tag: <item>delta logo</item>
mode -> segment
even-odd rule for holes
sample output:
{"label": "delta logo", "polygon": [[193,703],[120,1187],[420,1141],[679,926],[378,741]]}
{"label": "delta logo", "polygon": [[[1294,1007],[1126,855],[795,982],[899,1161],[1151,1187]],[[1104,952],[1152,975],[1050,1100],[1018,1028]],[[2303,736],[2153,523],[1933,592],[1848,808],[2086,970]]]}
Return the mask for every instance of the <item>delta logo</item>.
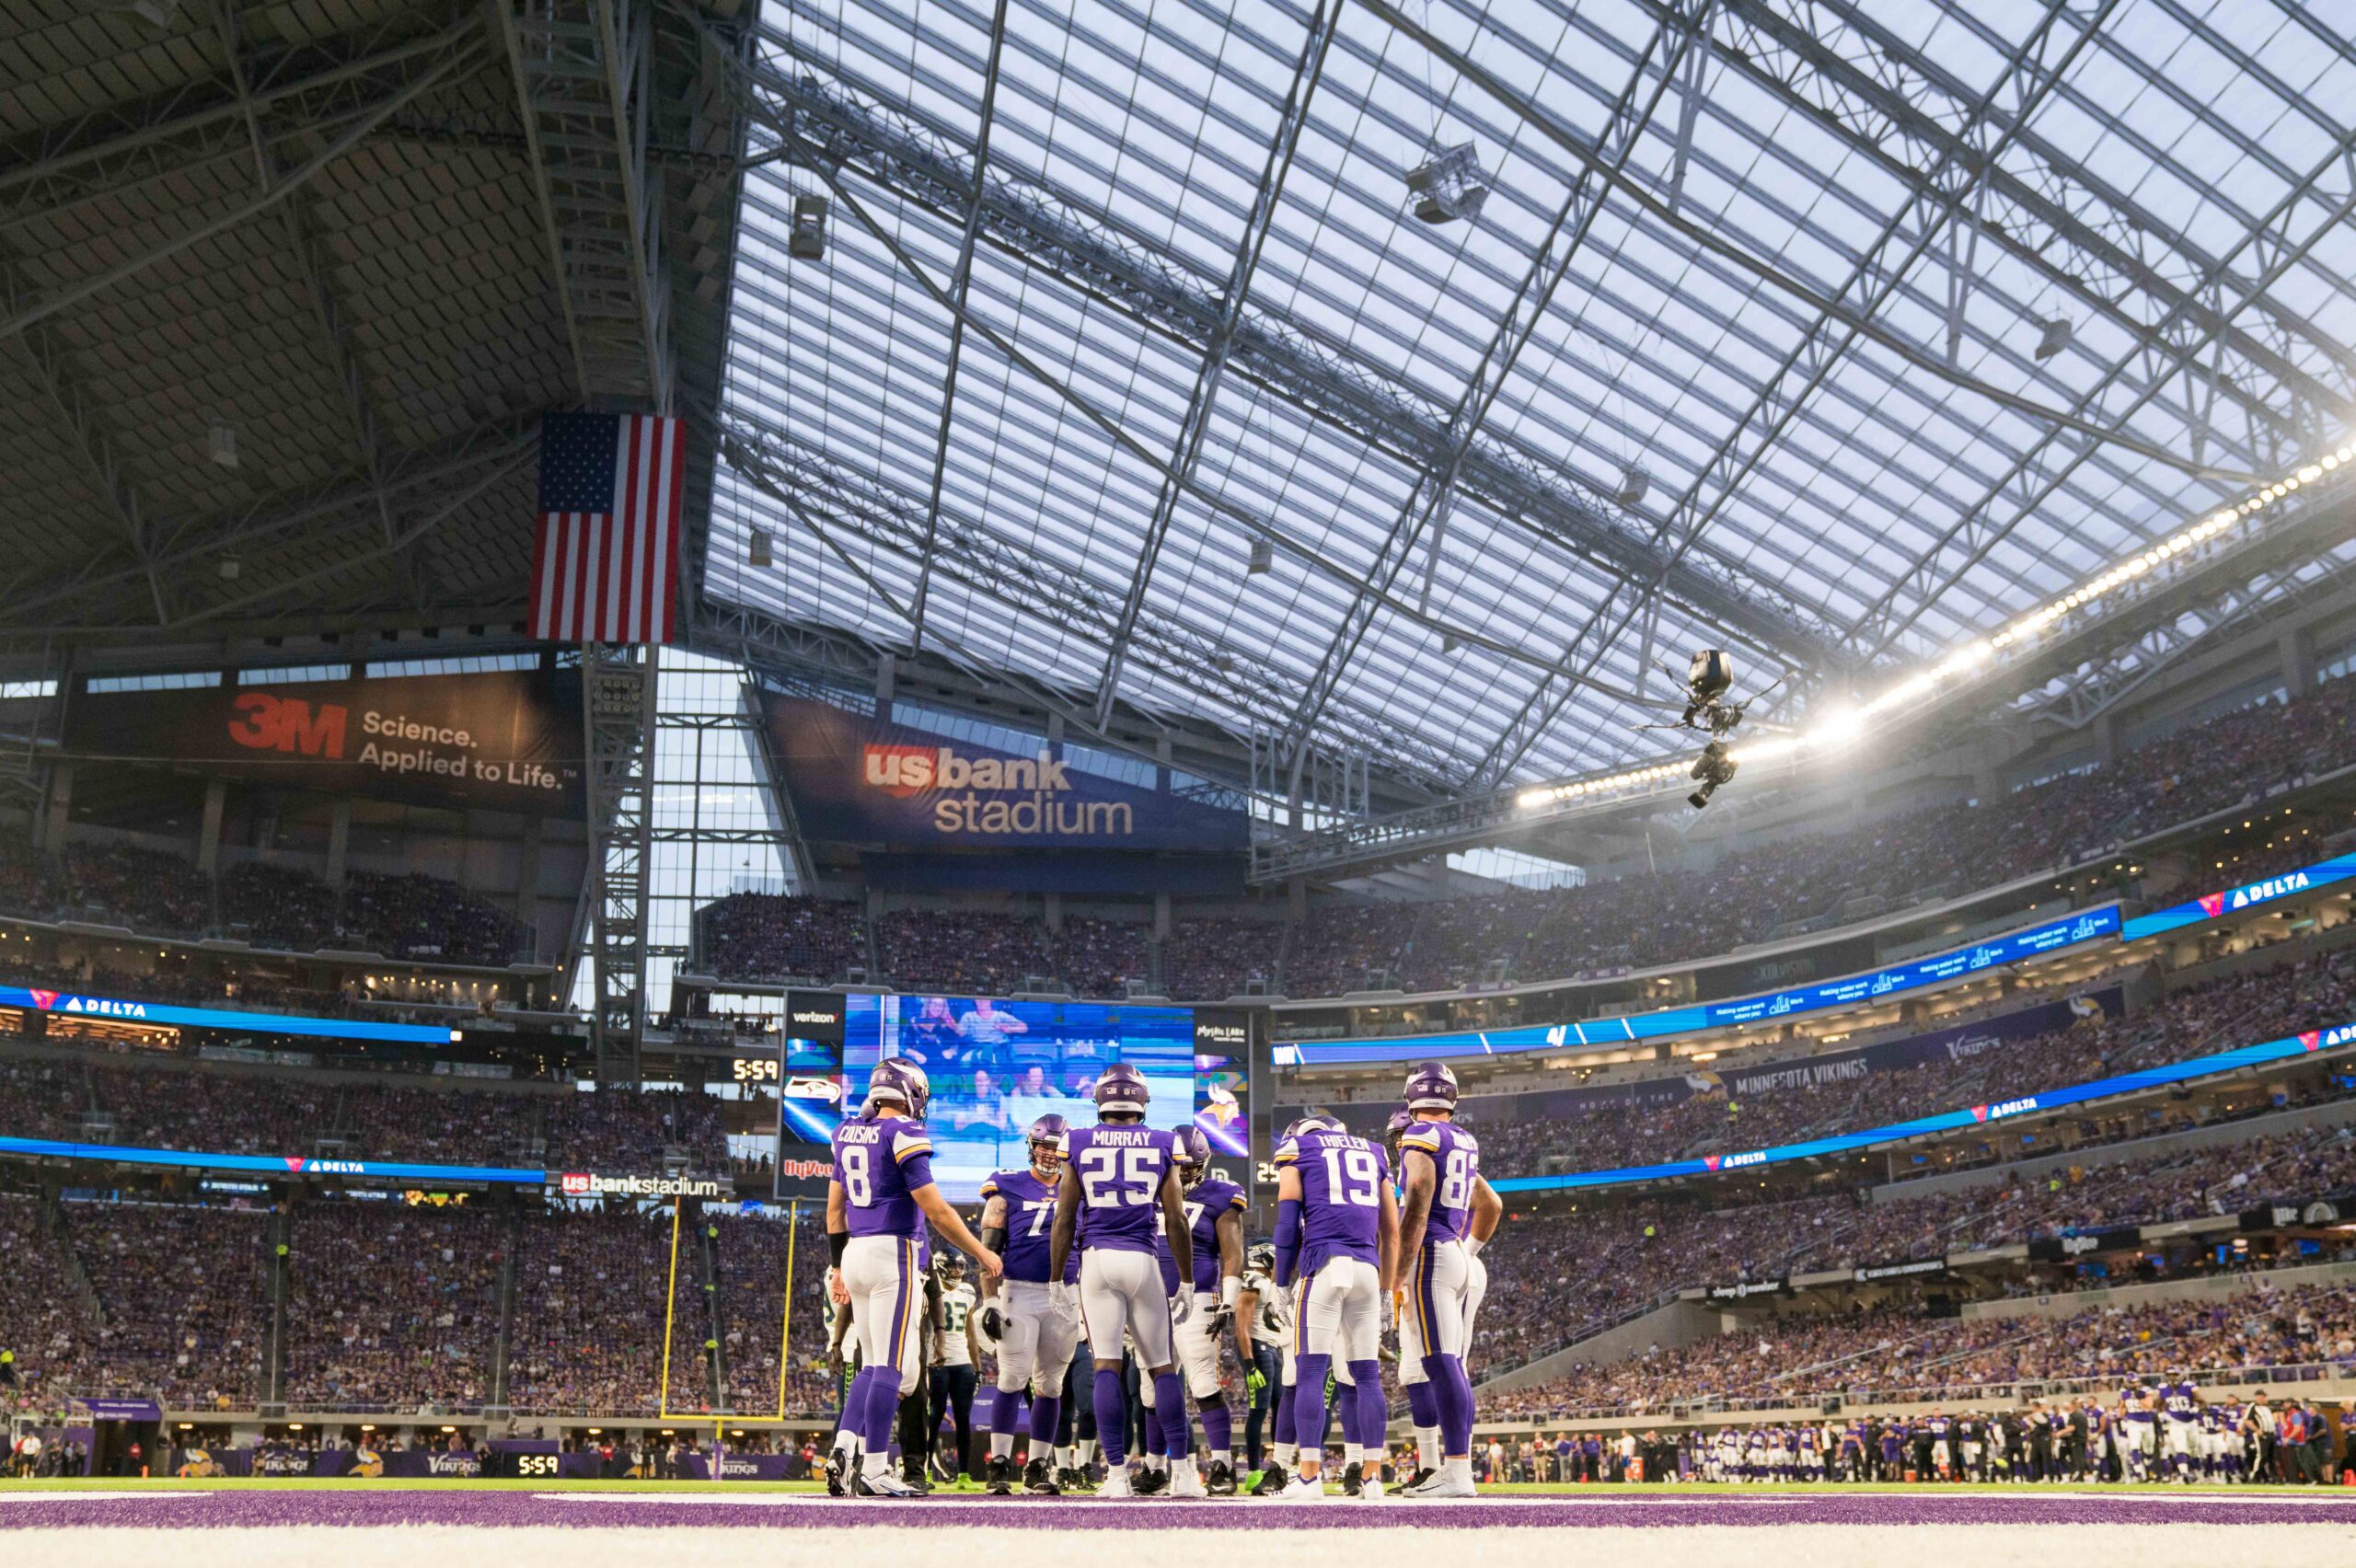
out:
{"label": "delta logo", "polygon": [[2215,918],[2223,912],[2225,894],[2222,892],[2200,896],[2196,901],[2205,918]]}
{"label": "delta logo", "polygon": [[47,1011],[52,1010],[60,994],[53,990],[33,989],[29,993],[37,1010]]}
{"label": "delta logo", "polygon": [[2227,909],[2235,910],[2307,889],[2312,885],[2312,879],[2306,871],[2296,871],[2233,890],[2226,903]]}
{"label": "delta logo", "polygon": [[2356,1023],[2339,1025],[2325,1032],[2304,1032],[2299,1036],[2304,1049],[2310,1052],[2321,1049],[2333,1049],[2356,1042]]}
{"label": "delta logo", "polygon": [[1763,1163],[1766,1159],[1766,1151],[1750,1151],[1723,1157],[1722,1169],[1731,1170]]}
{"label": "delta logo", "polygon": [[316,1159],[299,1157],[283,1157],[291,1173],[366,1175],[366,1167],[364,1161]]}
{"label": "delta logo", "polygon": [[2000,1119],[2035,1110],[2038,1103],[2037,1097],[2031,1096],[1996,1103],[1985,1108],[1986,1114],[1979,1119],[1983,1120]]}
{"label": "delta logo", "polygon": [[1710,1171],[1715,1172],[1720,1170],[1723,1158],[1715,1155],[1704,1156],[1705,1168]]}
{"label": "delta logo", "polygon": [[[148,1016],[146,1005],[137,1002],[66,995],[60,1000],[61,994],[34,992],[36,998],[42,1010],[132,1020],[144,1020]],[[44,995],[49,999],[45,1002],[39,1001]]]}
{"label": "delta logo", "polygon": [[1058,799],[1072,790],[1066,765],[1044,749],[1028,758],[964,755],[953,748],[870,743],[863,747],[862,783],[898,801],[930,794],[935,830],[944,835],[1131,836],[1135,832],[1133,806],[1126,802]]}

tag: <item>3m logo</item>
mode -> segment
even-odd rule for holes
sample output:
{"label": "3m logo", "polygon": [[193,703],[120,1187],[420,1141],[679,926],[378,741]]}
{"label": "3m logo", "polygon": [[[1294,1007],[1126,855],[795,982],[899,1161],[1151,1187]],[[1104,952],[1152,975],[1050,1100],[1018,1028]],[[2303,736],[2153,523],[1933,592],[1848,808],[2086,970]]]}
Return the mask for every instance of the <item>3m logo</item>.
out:
{"label": "3m logo", "polygon": [[563,1173],[560,1177],[560,1191],[567,1195],[587,1195],[593,1191],[593,1177],[588,1173]]}
{"label": "3m logo", "polygon": [[336,759],[343,758],[348,709],[341,705],[322,704],[316,709],[306,701],[254,691],[239,694],[233,705],[236,711],[228,724],[228,734],[235,743],[251,749]]}

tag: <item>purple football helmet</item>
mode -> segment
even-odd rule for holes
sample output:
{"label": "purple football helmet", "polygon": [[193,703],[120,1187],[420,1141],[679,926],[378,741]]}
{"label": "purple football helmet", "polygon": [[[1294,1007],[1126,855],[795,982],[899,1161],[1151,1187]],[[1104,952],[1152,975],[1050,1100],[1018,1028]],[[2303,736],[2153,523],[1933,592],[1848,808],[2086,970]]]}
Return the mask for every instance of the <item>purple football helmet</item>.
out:
{"label": "purple football helmet", "polygon": [[1406,1108],[1410,1111],[1433,1110],[1453,1111],[1459,1100],[1459,1087],[1456,1076],[1445,1063],[1431,1061],[1421,1064],[1411,1074],[1405,1085]]}
{"label": "purple football helmet", "polygon": [[1184,1185],[1190,1188],[1200,1182],[1208,1173],[1210,1152],[1209,1141],[1200,1127],[1190,1123],[1173,1130],[1172,1161],[1179,1169]]}
{"label": "purple football helmet", "polygon": [[1092,1092],[1094,1103],[1101,1115],[1107,1113],[1144,1115],[1149,1100],[1149,1090],[1145,1079],[1136,1067],[1125,1063],[1115,1063],[1106,1068],[1094,1084]]}
{"label": "purple football helmet", "polygon": [[1415,1123],[1412,1112],[1403,1108],[1391,1113],[1386,1124],[1384,1140],[1395,1161],[1399,1152],[1403,1133]]}
{"label": "purple football helmet", "polygon": [[864,1103],[871,1112],[879,1100],[897,1100],[909,1118],[921,1120],[930,1099],[929,1078],[921,1065],[902,1055],[882,1058],[872,1069]]}
{"label": "purple football helmet", "polygon": [[1067,1120],[1059,1114],[1048,1113],[1036,1118],[1031,1124],[1027,1133],[1031,1161],[1034,1172],[1044,1174],[1060,1170],[1068,1129]]}
{"label": "purple football helmet", "polygon": [[1279,1141],[1288,1140],[1311,1131],[1340,1131],[1340,1125],[1331,1118],[1321,1114],[1312,1113],[1297,1119],[1286,1127]]}

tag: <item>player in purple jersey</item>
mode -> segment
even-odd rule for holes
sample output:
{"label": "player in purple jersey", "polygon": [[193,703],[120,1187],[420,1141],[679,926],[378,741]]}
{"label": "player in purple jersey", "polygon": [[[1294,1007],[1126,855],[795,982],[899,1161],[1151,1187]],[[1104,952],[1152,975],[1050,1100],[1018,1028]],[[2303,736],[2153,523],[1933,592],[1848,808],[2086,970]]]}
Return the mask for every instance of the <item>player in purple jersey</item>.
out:
{"label": "player in purple jersey", "polygon": [[832,1261],[828,1274],[829,1295],[853,1309],[853,1325],[860,1337],[863,1389],[855,1382],[847,1409],[865,1413],[859,1429],[865,1447],[854,1495],[918,1496],[921,1490],[891,1473],[889,1448],[902,1398],[918,1387],[925,1276],[918,1260],[918,1240],[927,1218],[954,1245],[975,1257],[986,1280],[997,1278],[1002,1267],[999,1255],[975,1237],[934,1184],[930,1169],[930,1147],[921,1120],[930,1091],[924,1069],[905,1058],[888,1057],[876,1064],[860,1113],[836,1129],[826,1212]]}
{"label": "player in purple jersey", "polygon": [[1192,1292],[1192,1306],[1174,1332],[1174,1350],[1183,1381],[1200,1413],[1211,1458],[1205,1487],[1211,1496],[1234,1493],[1232,1415],[1226,1404],[1219,1374],[1220,1335],[1232,1324],[1240,1297],[1243,1254],[1242,1216],[1248,1203],[1240,1185],[1210,1172],[1210,1145],[1203,1130],[1190,1124],[1174,1131],[1173,1147],[1179,1165],[1193,1246],[1194,1277],[1179,1288]]}
{"label": "player in purple jersey", "polygon": [[2181,1483],[2193,1480],[2201,1405],[2189,1375],[2179,1370],[2158,1391],[2157,1401],[2160,1412],[2164,1450],[2168,1472]]}
{"label": "player in purple jersey", "polygon": [[1322,1470],[1327,1375],[1338,1355],[1353,1386],[1342,1407],[1345,1457],[1359,1473],[1362,1496],[1380,1498],[1382,1483],[1362,1468],[1369,1451],[1379,1460],[1385,1446],[1388,1414],[1380,1382],[1379,1342],[1398,1272],[1398,1216],[1387,1159],[1379,1142],[1320,1125],[1287,1140],[1275,1153],[1278,1174],[1277,1284],[1298,1284],[1297,1371],[1293,1427],[1299,1445],[1298,1474],[1280,1495],[1307,1500],[1324,1496]]}
{"label": "player in purple jersey", "polygon": [[[1190,1312],[1191,1298],[1183,1294],[1173,1302],[1164,1289],[1154,1253],[1153,1235],[1157,1220],[1168,1239],[1181,1279],[1192,1274],[1193,1253],[1171,1134],[1142,1124],[1149,1096],[1144,1077],[1128,1064],[1114,1063],[1101,1075],[1092,1088],[1099,1124],[1068,1132],[1051,1236],[1049,1274],[1058,1303],[1070,1301],[1073,1288],[1061,1280],[1076,1242],[1080,1251],[1078,1302],[1095,1367],[1093,1404],[1108,1473],[1096,1495],[1126,1497],[1133,1494],[1126,1464],[1126,1399],[1121,1373],[1124,1335],[1133,1340],[1139,1366],[1154,1379],[1155,1405],[1172,1447],[1189,1441],[1182,1388],[1172,1365],[1172,1319]],[[1207,1495],[1190,1459],[1170,1482],[1172,1497]]]}
{"label": "player in purple jersey", "polygon": [[1031,1393],[1030,1457],[1021,1479],[1027,1493],[1053,1495],[1060,1492],[1046,1458],[1061,1422],[1066,1373],[1080,1338],[1079,1314],[1068,1304],[1057,1305],[1050,1287],[1049,1246],[1068,1125],[1062,1115],[1047,1114],[1034,1120],[1026,1133],[1031,1161],[1028,1168],[995,1173],[982,1184],[981,1239],[1004,1255],[1005,1280],[995,1287],[986,1285],[979,1320],[980,1335],[996,1346],[998,1376],[990,1423],[991,1452],[986,1474],[988,1492],[1004,1496],[1012,1491],[1012,1455],[1017,1411],[1026,1386]]}
{"label": "player in purple jersey", "polygon": [[1465,1357],[1469,1349],[1474,1258],[1502,1215],[1503,1204],[1480,1173],[1478,1140],[1453,1122],[1460,1087],[1451,1068],[1430,1061],[1412,1072],[1405,1086],[1406,1110],[1413,1120],[1400,1136],[1401,1230],[1405,1301],[1400,1320],[1400,1353],[1403,1381],[1411,1366],[1430,1386],[1439,1424],[1440,1458],[1435,1472],[1411,1483],[1403,1494],[1416,1499],[1475,1495],[1471,1459],[1473,1400]]}

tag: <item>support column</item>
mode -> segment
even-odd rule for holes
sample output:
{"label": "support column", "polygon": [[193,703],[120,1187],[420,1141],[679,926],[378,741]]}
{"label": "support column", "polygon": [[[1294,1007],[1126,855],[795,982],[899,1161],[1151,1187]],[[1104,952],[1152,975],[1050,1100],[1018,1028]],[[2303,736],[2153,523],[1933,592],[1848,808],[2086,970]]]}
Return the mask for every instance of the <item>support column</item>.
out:
{"label": "support column", "polygon": [[1172,927],[1172,898],[1167,893],[1156,893],[1153,899],[1153,921],[1152,939],[1158,942],[1168,941]]}
{"label": "support column", "polygon": [[537,911],[543,845],[543,823],[538,817],[530,817],[525,821],[518,851],[514,911],[515,918],[537,930]]}
{"label": "support column", "polygon": [[2106,710],[2095,719],[2092,730],[2096,762],[2108,767],[2116,761],[2119,753],[2118,713],[2114,710]]}
{"label": "support column", "polygon": [[1062,895],[1057,892],[1048,892],[1044,896],[1044,916],[1045,927],[1050,933],[1060,936],[1063,930],[1064,917]]}
{"label": "support column", "polygon": [[197,847],[196,864],[199,870],[208,876],[214,874],[217,866],[222,823],[225,805],[225,780],[216,774],[208,779]]}
{"label": "support column", "polygon": [[2280,654],[2285,686],[2290,697],[2295,698],[2307,695],[2316,685],[2312,628],[2301,626],[2284,629],[2279,640]]}
{"label": "support column", "polygon": [[874,716],[880,720],[888,720],[895,686],[895,661],[892,653],[886,652],[878,656],[874,689]]}
{"label": "support column", "polygon": [[325,877],[329,886],[341,890],[346,879],[352,809],[349,799],[339,799],[332,804]]}
{"label": "support column", "polygon": [[51,854],[62,854],[65,847],[69,826],[75,775],[74,764],[59,761],[51,766],[46,815],[41,836],[40,847]]}

